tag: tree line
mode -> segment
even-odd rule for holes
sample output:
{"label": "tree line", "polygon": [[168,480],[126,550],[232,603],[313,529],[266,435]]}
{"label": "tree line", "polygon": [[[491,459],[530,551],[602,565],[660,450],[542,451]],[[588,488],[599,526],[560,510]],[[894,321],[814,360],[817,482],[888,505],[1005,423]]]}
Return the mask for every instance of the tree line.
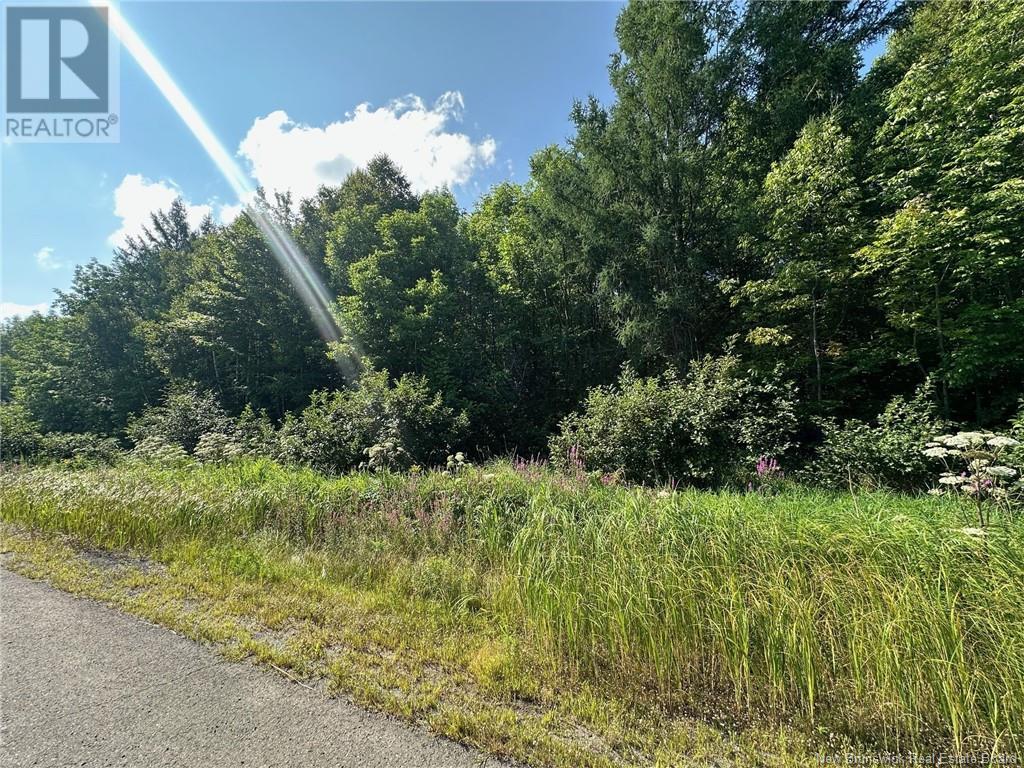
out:
{"label": "tree line", "polygon": [[[334,361],[357,355],[376,391],[405,387],[430,414],[449,413],[445,447],[483,454],[537,454],[596,390],[627,376],[671,378],[707,369],[713,359],[791,388],[794,440],[811,450],[827,420],[872,419],[895,397],[911,397],[928,381],[937,412],[946,420],[988,426],[1010,419],[1024,393],[1024,6],[1010,0],[897,4],[884,0],[785,3],[708,0],[683,3],[631,3],[619,14],[609,72],[616,99],[606,106],[591,98],[572,106],[573,137],[535,153],[527,183],[497,185],[467,213],[446,189],[415,195],[400,168],[383,156],[307,200],[262,196],[254,203],[288,229],[332,294],[341,341],[325,342],[250,216],[191,229],[180,200],[105,262],[79,266],[70,289],[58,294],[54,312],[4,323],[1,399],[27,413],[43,432],[88,433],[126,438],[144,413],[184,390],[205,393],[229,416],[258,413],[298,434],[302,413],[359,388]],[[887,35],[886,52],[862,73],[864,49]]]}

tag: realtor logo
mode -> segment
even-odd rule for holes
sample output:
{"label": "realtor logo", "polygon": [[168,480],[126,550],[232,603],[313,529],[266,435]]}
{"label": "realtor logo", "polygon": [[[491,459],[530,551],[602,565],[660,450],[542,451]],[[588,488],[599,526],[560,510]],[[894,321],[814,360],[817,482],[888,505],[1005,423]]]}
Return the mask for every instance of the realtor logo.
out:
{"label": "realtor logo", "polygon": [[82,6],[9,6],[5,7],[5,138],[12,141],[116,141],[118,117],[111,102],[116,98],[115,79],[117,68],[109,29],[107,7]]}

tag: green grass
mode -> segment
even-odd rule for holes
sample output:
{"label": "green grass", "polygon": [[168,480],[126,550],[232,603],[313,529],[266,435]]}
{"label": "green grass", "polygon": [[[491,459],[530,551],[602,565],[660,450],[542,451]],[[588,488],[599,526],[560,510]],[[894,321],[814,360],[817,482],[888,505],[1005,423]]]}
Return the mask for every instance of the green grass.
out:
{"label": "green grass", "polygon": [[[259,460],[217,467],[13,470],[0,477],[1,516],[24,552],[34,551],[23,531],[68,535],[79,545],[130,551],[167,565],[166,585],[193,584],[215,618],[288,636],[276,643],[229,633],[231,653],[326,677],[339,691],[363,691],[361,701],[429,724],[439,732],[532,762],[554,764],[672,763],[701,753],[774,754],[781,764],[849,742],[870,749],[1021,750],[1024,718],[1024,526],[995,527],[982,537],[965,531],[966,510],[944,500],[879,494],[835,495],[796,489],[770,498],[754,494],[653,491],[600,485],[534,468],[519,472],[501,463],[455,475],[354,475],[333,479]],[[55,557],[39,550],[35,567],[45,576]]]}

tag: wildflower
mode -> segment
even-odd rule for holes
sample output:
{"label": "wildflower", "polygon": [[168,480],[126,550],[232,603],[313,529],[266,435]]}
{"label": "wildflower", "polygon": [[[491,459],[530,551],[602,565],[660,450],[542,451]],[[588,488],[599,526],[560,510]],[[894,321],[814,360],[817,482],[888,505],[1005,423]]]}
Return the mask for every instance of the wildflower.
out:
{"label": "wildflower", "polygon": [[984,469],[985,473],[994,478],[1003,478],[1008,479],[1016,477],[1017,473],[1015,469],[1005,466],[997,465],[995,466],[989,466]]}
{"label": "wildflower", "polygon": [[991,447],[998,448],[1010,447],[1019,445],[1019,441],[1007,436],[998,435],[987,440],[986,444]]}
{"label": "wildflower", "polygon": [[974,432],[960,432],[955,435],[947,437],[943,442],[949,447],[963,448],[982,445],[988,438],[993,437],[992,433]]}

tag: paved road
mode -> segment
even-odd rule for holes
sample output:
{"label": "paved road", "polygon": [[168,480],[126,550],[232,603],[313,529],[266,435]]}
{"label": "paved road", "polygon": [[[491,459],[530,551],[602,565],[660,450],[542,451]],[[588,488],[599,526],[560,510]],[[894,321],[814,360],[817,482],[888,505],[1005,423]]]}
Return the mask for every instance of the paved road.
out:
{"label": "paved road", "polygon": [[429,733],[301,687],[250,665],[226,663],[209,649],[169,631],[0,569],[0,764],[6,768],[26,766],[189,766],[303,766],[454,768],[499,765],[453,743],[432,737]]}

